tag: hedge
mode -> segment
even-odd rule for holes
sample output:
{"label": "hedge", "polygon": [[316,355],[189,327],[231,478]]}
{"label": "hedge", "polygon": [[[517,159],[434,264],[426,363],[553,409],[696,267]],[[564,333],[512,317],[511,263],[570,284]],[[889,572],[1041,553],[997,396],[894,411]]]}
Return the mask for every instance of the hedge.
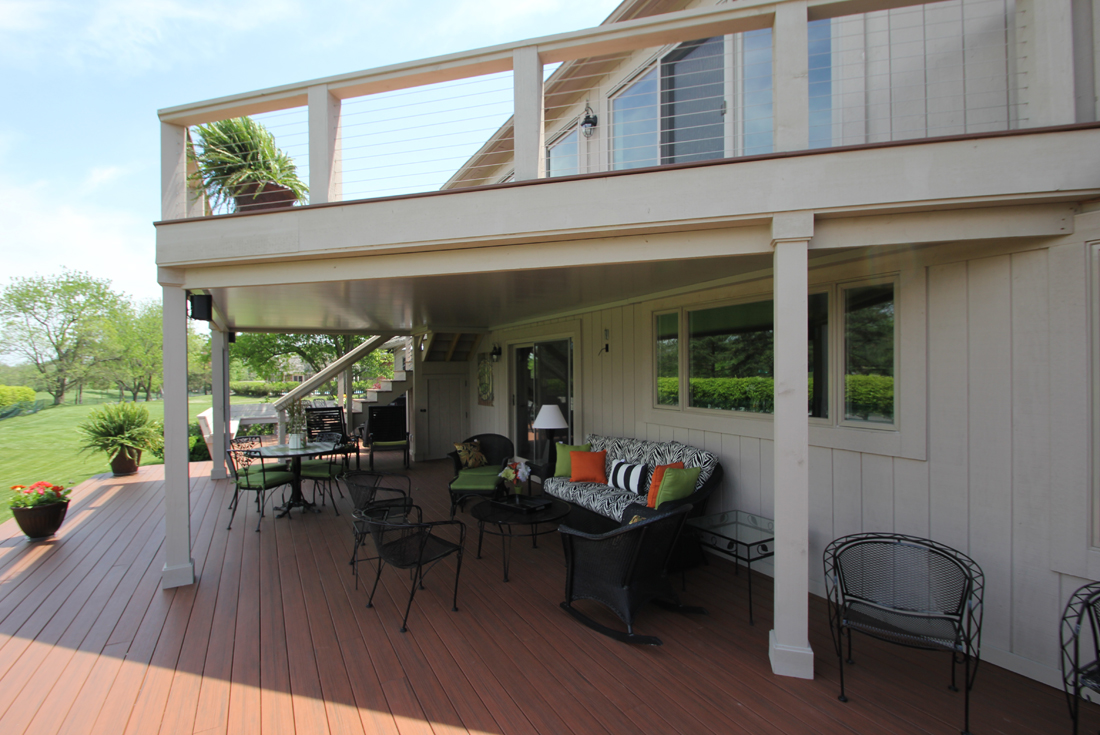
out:
{"label": "hedge", "polygon": [[[744,378],[694,378],[690,380],[691,405],[695,407],[764,413],[772,413],[774,409],[774,383],[772,378],[764,377]],[[866,420],[873,415],[892,419],[894,412],[894,379],[890,376],[864,375],[850,375],[846,377],[847,395],[847,412]],[[660,402],[666,405],[675,402],[678,396],[679,380],[673,377],[658,378],[658,390]],[[812,390],[812,377],[809,384]]]}
{"label": "hedge", "polygon": [[36,392],[33,388],[21,386],[10,386],[0,385],[0,409],[4,409],[17,403],[28,402],[33,403],[36,399]]}
{"label": "hedge", "polygon": [[230,388],[234,394],[243,396],[258,397],[281,396],[301,384],[294,382],[235,381],[231,381]]}

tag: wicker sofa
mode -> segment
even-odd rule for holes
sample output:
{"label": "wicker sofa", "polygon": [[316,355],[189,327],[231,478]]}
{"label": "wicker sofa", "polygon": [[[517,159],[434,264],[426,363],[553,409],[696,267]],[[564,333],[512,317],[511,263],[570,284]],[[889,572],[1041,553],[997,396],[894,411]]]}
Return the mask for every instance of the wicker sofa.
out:
{"label": "wicker sofa", "polygon": [[[607,451],[606,472],[610,477],[612,461],[617,459],[633,463],[646,463],[648,473],[641,487],[648,488],[655,466],[682,461],[686,467],[701,467],[695,493],[681,499],[662,504],[662,510],[669,510],[685,505],[692,505],[690,517],[704,515],[707,500],[721,481],[723,470],[716,455],[708,451],[676,442],[655,442],[637,439],[609,437],[591,434],[585,438],[584,443],[590,443],[592,451]],[[567,524],[571,527],[591,533],[600,533],[618,526],[646,504],[645,492],[639,494],[596,483],[574,483],[567,477],[553,477],[553,469],[556,465],[556,445],[552,445],[547,465],[533,469],[534,473],[543,479],[543,492],[570,503],[571,509]]]}

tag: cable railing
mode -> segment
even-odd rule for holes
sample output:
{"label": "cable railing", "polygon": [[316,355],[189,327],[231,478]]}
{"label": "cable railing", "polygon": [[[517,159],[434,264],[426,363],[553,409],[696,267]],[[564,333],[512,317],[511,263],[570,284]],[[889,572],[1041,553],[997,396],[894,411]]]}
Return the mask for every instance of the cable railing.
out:
{"label": "cable railing", "polygon": [[[808,23],[808,148],[824,148],[1026,127],[1028,107],[1021,101],[1022,75],[1018,72],[1010,0],[949,0]],[[773,30],[768,28],[659,47],[618,52],[544,67],[545,159],[547,176],[629,169],[772,153],[775,137]],[[514,90],[512,70],[345,98],[340,102],[338,144],[332,166],[336,199],[348,201],[508,182],[515,167]],[[255,115],[305,183],[310,171],[309,109],[305,106]],[[214,213],[234,211],[233,205],[223,201]]]}

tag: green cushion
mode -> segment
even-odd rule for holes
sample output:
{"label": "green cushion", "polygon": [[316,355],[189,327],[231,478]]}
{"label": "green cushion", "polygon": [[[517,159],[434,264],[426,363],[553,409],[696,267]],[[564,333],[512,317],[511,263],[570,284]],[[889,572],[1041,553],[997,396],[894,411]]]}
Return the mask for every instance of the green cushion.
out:
{"label": "green cushion", "polygon": [[306,466],[301,467],[300,477],[307,479],[329,479],[343,475],[343,466],[339,464],[331,465],[325,464],[306,467]]}
{"label": "green cushion", "polygon": [[462,469],[450,485],[451,490],[493,490],[501,479],[499,476],[500,468],[487,466],[482,467]]}
{"label": "green cushion", "polygon": [[384,448],[394,448],[407,446],[408,442],[407,440],[401,440],[399,441],[376,441],[371,444],[375,447]]}
{"label": "green cushion", "polygon": [[285,484],[289,484],[293,482],[293,473],[282,471],[268,471],[261,476],[258,471],[246,475],[240,476],[237,484],[240,489],[268,489]]}
{"label": "green cushion", "polygon": [[554,477],[571,477],[571,463],[570,452],[573,451],[591,452],[591,444],[575,445],[568,445],[557,442],[556,449],[556,463]]}
{"label": "green cushion", "polygon": [[682,469],[672,468],[666,470],[655,500],[655,507],[659,508],[663,502],[680,499],[688,496],[695,492],[695,488],[701,468],[696,467]]}

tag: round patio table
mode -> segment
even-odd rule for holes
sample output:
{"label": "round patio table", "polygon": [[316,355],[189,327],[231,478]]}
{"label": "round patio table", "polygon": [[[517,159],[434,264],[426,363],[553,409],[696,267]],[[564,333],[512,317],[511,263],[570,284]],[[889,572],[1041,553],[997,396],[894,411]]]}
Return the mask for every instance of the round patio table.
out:
{"label": "round patio table", "polygon": [[[486,532],[502,537],[502,549],[504,581],[509,582],[509,554],[514,527],[527,527],[520,532],[532,538],[533,547],[537,547],[537,536],[557,531],[556,522],[566,517],[571,509],[567,502],[540,495],[536,500],[544,498],[551,501],[549,505],[539,510],[529,510],[518,508],[508,508],[508,501],[485,500],[472,507],[471,514],[478,522],[479,533],[477,558],[481,558],[483,536]],[[539,524],[555,523],[555,525],[544,530],[538,530]],[[495,531],[486,528],[495,525]]]}
{"label": "round patio table", "polygon": [[252,454],[265,458],[290,460],[290,470],[293,475],[291,496],[285,504],[274,509],[279,511],[277,518],[287,516],[292,508],[297,507],[319,511],[312,502],[305,500],[301,490],[301,459],[332,453],[335,449],[335,442],[310,442],[297,449],[293,449],[287,444],[277,444],[264,446],[251,450]]}

